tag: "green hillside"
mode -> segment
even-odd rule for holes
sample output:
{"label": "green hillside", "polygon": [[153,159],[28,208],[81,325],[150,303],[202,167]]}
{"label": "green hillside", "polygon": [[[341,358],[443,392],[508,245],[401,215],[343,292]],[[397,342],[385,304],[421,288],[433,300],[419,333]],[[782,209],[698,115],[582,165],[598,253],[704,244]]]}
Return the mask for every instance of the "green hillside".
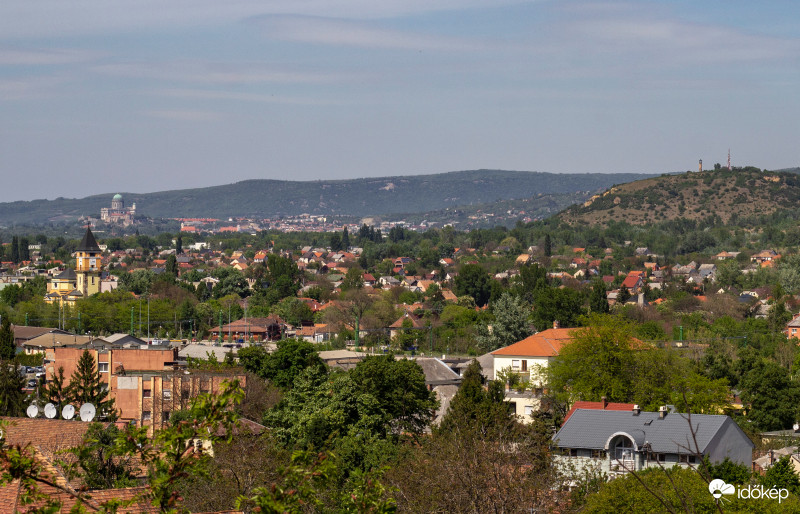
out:
{"label": "green hillside", "polygon": [[[141,194],[122,192],[126,205],[137,203],[137,214],[154,218],[189,217],[225,218],[230,217],[273,217],[283,215],[311,214],[367,216],[402,212],[407,213],[425,212],[452,206],[462,206],[533,197],[542,194],[560,194],[602,190],[614,184],[627,182],[650,176],[643,174],[604,174],[598,173],[564,174],[494,170],[473,170],[438,174],[305,182],[272,180],[250,180],[219,186]],[[98,216],[101,208],[109,205],[114,192],[78,199],[37,200],[0,203],[0,223],[7,225],[69,222],[85,215]]]}
{"label": "green hillside", "polygon": [[716,216],[723,223],[735,223],[777,214],[800,207],[800,176],[793,171],[770,172],[749,167],[669,175],[664,175],[615,186],[581,204],[573,205],[558,215],[561,219],[571,224],[594,224],[605,225],[612,221],[622,221],[635,225],[649,224],[678,219],[699,220]]}

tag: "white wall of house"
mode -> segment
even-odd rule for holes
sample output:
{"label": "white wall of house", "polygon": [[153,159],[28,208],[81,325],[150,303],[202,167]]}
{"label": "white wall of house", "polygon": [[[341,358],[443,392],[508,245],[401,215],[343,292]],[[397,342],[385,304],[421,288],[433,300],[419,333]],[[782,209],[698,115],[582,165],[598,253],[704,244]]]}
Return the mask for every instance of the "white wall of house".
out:
{"label": "white wall of house", "polygon": [[518,356],[498,355],[493,355],[493,378],[498,380],[498,372],[506,368],[511,368],[511,370],[520,374],[524,380],[529,380],[533,383],[541,383],[542,379],[542,373],[548,365],[550,358],[546,357]]}

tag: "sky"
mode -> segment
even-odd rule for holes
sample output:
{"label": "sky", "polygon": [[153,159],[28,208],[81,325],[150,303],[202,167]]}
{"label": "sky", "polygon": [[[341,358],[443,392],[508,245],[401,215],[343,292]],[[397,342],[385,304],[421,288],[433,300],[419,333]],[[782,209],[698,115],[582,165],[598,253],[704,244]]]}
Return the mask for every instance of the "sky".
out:
{"label": "sky", "polygon": [[3,0],[0,11],[0,201],[158,191],[225,184],[248,179],[314,180],[421,174],[481,168],[568,173],[597,172],[665,173],[724,163],[730,148],[732,164],[772,169],[800,166],[800,2],[736,0],[613,1],[407,0],[189,0],[118,2],[103,0]]}

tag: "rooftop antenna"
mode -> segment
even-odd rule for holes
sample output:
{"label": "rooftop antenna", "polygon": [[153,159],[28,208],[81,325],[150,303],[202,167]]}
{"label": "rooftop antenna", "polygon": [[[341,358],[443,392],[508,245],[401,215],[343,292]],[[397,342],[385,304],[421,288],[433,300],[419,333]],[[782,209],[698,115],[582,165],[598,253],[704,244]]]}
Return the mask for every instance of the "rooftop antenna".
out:
{"label": "rooftop antenna", "polygon": [[54,404],[51,403],[47,403],[44,408],[44,411],[46,418],[51,419],[55,418],[58,412]]}
{"label": "rooftop antenna", "polygon": [[71,420],[74,416],[75,412],[75,408],[71,404],[67,404],[62,410],[62,418],[67,420]]}
{"label": "rooftop antenna", "polygon": [[92,421],[94,418],[96,413],[96,409],[94,405],[90,403],[84,403],[80,408],[79,414],[81,421],[88,422]]}
{"label": "rooftop antenna", "polygon": [[33,418],[37,417],[39,411],[38,407],[34,404],[32,404],[27,408],[26,412],[29,418]]}

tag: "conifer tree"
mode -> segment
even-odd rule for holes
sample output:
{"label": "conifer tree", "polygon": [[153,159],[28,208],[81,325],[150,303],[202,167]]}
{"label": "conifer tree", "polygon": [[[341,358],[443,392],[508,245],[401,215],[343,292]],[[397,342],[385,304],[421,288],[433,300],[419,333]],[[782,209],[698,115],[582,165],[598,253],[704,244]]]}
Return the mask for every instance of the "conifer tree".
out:
{"label": "conifer tree", "polygon": [[590,299],[590,308],[592,313],[600,313],[598,314],[608,313],[610,310],[606,295],[606,291],[605,284],[600,280],[596,280],[593,287]]}
{"label": "conifer tree", "polygon": [[17,236],[13,236],[11,243],[11,261],[15,263],[19,263],[20,259],[19,250],[19,240]]}
{"label": "conifer tree", "polygon": [[19,249],[18,252],[20,261],[26,261],[30,260],[30,255],[28,238],[23,237],[18,240]]}
{"label": "conifer tree", "polygon": [[6,361],[0,363],[0,416],[11,416],[13,417],[22,416],[25,410],[25,394],[23,390],[25,383],[24,377],[19,372],[18,366]]}
{"label": "conifer tree", "polygon": [[111,420],[116,419],[116,410],[114,404],[114,400],[109,398],[108,390],[106,386],[103,382],[92,355],[88,350],[85,350],[81,356],[78,362],[77,368],[70,378],[71,398],[76,404],[90,403],[94,405],[99,416],[104,416]]}
{"label": "conifer tree", "polygon": [[58,406],[63,406],[67,404],[71,401],[71,388],[63,383],[65,382],[64,370],[63,366],[60,366],[57,373],[47,385],[44,391],[44,395],[47,399],[48,402]]}
{"label": "conifer tree", "polygon": [[7,316],[3,318],[0,328],[0,361],[10,361],[14,359],[16,352],[16,346],[14,340],[14,332],[11,327],[10,320]]}
{"label": "conifer tree", "polygon": [[342,247],[344,251],[348,251],[348,250],[350,246],[350,240],[348,231],[347,227],[344,227],[342,235],[341,244]]}

